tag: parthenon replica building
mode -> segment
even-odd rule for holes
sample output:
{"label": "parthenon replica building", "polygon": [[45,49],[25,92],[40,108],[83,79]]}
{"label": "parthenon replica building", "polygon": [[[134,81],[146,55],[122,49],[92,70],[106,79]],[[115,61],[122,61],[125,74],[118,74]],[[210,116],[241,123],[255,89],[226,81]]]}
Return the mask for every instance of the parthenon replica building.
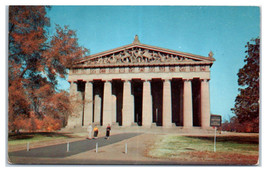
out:
{"label": "parthenon replica building", "polygon": [[69,70],[70,94],[70,98],[72,102],[78,102],[73,113],[68,119],[67,127],[78,127],[87,126],[90,124],[103,126],[114,125],[123,127],[136,126],[148,127],[159,126],[166,128],[175,127],[181,127],[185,128],[198,127],[206,129],[210,127],[210,97],[209,92],[210,68],[215,60],[211,51],[207,57],[161,48],[140,43],[138,36],[135,36],[133,43],[89,56],[75,63]]}

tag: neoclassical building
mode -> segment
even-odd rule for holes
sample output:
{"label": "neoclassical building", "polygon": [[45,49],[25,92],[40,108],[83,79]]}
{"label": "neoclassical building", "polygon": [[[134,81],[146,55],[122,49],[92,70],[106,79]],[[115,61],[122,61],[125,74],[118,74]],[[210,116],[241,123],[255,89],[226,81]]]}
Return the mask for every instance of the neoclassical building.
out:
{"label": "neoclassical building", "polygon": [[90,123],[105,126],[109,124],[125,127],[132,126],[141,126],[145,127],[158,126],[169,128],[180,126],[186,128],[195,127],[210,128],[210,97],[209,92],[210,69],[214,61],[212,52],[206,57],[167,49],[148,45],[140,43],[137,35],[131,44],[120,47],[114,49],[91,55],[76,63],[69,69],[70,97],[72,102],[81,102],[76,104],[74,113],[69,117],[67,127],[73,127],[86,126]]}

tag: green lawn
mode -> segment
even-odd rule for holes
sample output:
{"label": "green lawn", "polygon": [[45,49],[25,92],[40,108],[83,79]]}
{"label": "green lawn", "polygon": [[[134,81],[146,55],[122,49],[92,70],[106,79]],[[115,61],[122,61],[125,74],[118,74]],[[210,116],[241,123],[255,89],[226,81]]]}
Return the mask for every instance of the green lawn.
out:
{"label": "green lawn", "polygon": [[187,136],[171,135],[163,135],[158,137],[158,139],[148,152],[148,156],[152,157],[161,158],[177,159],[181,160],[188,161],[192,160],[200,162],[216,161],[226,163],[235,163],[253,164],[257,163],[258,157],[258,151],[259,147],[258,142],[258,137],[246,137],[218,136],[216,144],[216,154],[214,151],[214,143],[213,141],[214,137]]}
{"label": "green lawn", "polygon": [[26,144],[27,142],[31,143],[35,143],[37,142],[53,140],[60,139],[65,139],[70,137],[62,134],[54,133],[20,133],[22,134],[17,134],[9,135],[8,142],[9,145],[13,145]]}

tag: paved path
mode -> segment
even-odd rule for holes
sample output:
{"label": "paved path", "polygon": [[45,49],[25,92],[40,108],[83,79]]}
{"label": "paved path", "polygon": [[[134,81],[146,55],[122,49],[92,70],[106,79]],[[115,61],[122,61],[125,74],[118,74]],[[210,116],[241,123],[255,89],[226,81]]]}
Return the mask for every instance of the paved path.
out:
{"label": "paved path", "polygon": [[32,149],[30,149],[30,151],[25,150],[21,151],[11,152],[10,151],[9,156],[26,157],[32,157],[41,158],[39,157],[48,158],[62,158],[77,154],[91,150],[95,149],[96,147],[96,143],[98,143],[98,147],[100,147],[115,143],[142,134],[143,133],[123,133],[125,134],[120,134],[112,135],[108,140],[103,137],[97,139],[87,140],[87,139],[80,141],[70,142],[69,150],[71,150],[69,152],[65,151],[67,150],[67,144],[61,144],[50,146]]}

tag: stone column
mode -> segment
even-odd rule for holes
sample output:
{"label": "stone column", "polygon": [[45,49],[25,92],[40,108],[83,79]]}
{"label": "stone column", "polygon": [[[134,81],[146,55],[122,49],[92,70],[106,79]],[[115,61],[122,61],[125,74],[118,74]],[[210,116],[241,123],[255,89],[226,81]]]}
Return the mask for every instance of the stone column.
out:
{"label": "stone column", "polygon": [[134,124],[135,117],[134,112],[134,95],[131,94],[131,105],[132,103],[131,112],[131,117],[130,115],[131,119],[131,124]]}
{"label": "stone column", "polygon": [[183,100],[183,85],[180,85],[180,90],[179,91],[180,97],[179,98],[180,102],[179,107],[180,108],[179,111],[179,125],[182,126],[183,124],[183,105],[184,107],[183,103],[184,105]]}
{"label": "stone column", "polygon": [[76,120],[76,126],[78,127],[82,127],[83,122],[84,102],[84,91],[83,93],[80,89],[79,91],[79,84],[83,83],[81,82],[76,82],[76,89],[75,87],[76,91],[75,96],[76,98],[75,105],[74,109],[76,117],[75,116]]}
{"label": "stone column", "polygon": [[95,94],[94,99],[94,124],[96,125],[100,125],[101,109],[101,98],[99,94]]}
{"label": "stone column", "polygon": [[192,102],[192,89],[191,80],[184,80],[184,93],[183,98],[184,96],[183,103],[184,106],[183,111],[183,124],[184,128],[189,128],[193,126],[193,111],[192,107],[193,109]]}
{"label": "stone column", "polygon": [[103,121],[102,125],[104,126],[107,126],[108,124],[112,124],[112,85],[111,81],[105,81],[104,85],[103,98],[103,116],[102,123]]}
{"label": "stone column", "polygon": [[[69,90],[70,96],[70,100],[71,104],[73,107],[74,108],[75,108],[77,99],[77,83],[76,83],[73,81],[69,81],[70,83],[70,92]],[[75,110],[74,110],[71,115],[71,116],[68,117],[68,122],[67,127],[70,128],[74,127],[76,124],[76,118],[75,118],[77,115]]]}
{"label": "stone column", "polygon": [[209,128],[210,126],[210,104],[209,87],[209,81],[208,79],[205,79],[201,80],[201,124],[202,128]]}
{"label": "stone column", "polygon": [[116,95],[112,95],[112,124],[115,124],[116,123],[117,113],[117,99]]}
{"label": "stone column", "polygon": [[70,92],[69,90],[70,94],[70,99],[72,102],[77,100],[77,83],[73,81],[70,81]]}
{"label": "stone column", "polygon": [[162,114],[163,120],[163,126],[164,128],[168,128],[172,127],[172,106],[171,102],[172,104],[171,97],[171,83],[170,79],[164,79],[163,82],[163,100],[162,98],[163,104],[162,102],[163,108],[163,116]]}
{"label": "stone column", "polygon": [[92,123],[93,107],[93,83],[89,81],[87,83],[86,81],[85,90],[85,98],[84,107],[85,105],[84,110],[84,126],[88,126],[90,122],[91,125]]}
{"label": "stone column", "polygon": [[131,84],[129,80],[125,80],[123,86],[123,101],[122,118],[122,126],[130,126],[132,121],[131,118],[132,113],[132,109],[133,103],[132,105],[131,88]]}
{"label": "stone column", "polygon": [[75,106],[75,108],[77,111],[77,116],[78,114],[76,122],[76,126],[81,127],[82,127],[83,115],[83,105],[84,107],[83,100],[83,92],[79,91],[77,93],[77,106]]}
{"label": "stone column", "polygon": [[146,80],[143,83],[143,92],[142,109],[142,126],[147,127],[151,127],[152,121],[152,101],[151,88],[150,81]]}

